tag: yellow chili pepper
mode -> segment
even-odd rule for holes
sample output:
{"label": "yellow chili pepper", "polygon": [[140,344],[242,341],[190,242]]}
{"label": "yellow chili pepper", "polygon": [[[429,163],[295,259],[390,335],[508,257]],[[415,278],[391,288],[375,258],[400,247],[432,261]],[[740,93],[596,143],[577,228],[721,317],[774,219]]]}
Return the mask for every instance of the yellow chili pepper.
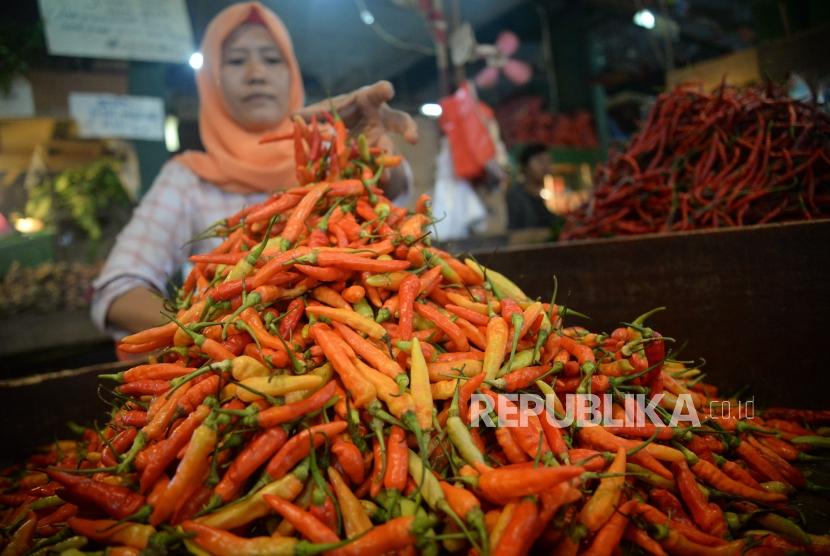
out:
{"label": "yellow chili pepper", "polygon": [[232,374],[235,380],[240,381],[253,377],[262,376],[268,376],[271,371],[264,365],[252,357],[246,355],[242,355],[235,358],[232,362]]}
{"label": "yellow chili pepper", "polygon": [[517,353],[513,359],[501,367],[496,374],[496,378],[499,378],[515,370],[530,366],[533,364],[534,349],[528,349]]}
{"label": "yellow chili pepper", "polygon": [[491,318],[487,326],[486,335],[487,344],[483,362],[483,370],[486,380],[492,380],[497,378],[497,374],[504,360],[506,347],[508,342],[508,326],[504,319],[499,316],[496,316]]}
{"label": "yellow chili pepper", "polygon": [[408,450],[408,467],[410,475],[415,482],[420,487],[420,492],[424,499],[431,508],[444,511],[447,507],[447,505],[443,491],[438,480],[432,472],[424,468],[423,462],[420,457],[411,450]]}
{"label": "yellow chili pepper", "polygon": [[264,486],[249,497],[243,499],[228,505],[217,511],[196,519],[196,521],[212,527],[227,530],[236,528],[269,514],[272,510],[262,496],[268,494],[277,496],[290,501],[297,497],[302,491],[309,472],[309,466],[307,461],[300,464],[289,474]]}
{"label": "yellow chili pepper", "polygon": [[378,339],[384,338],[387,334],[386,330],[379,324],[373,320],[350,309],[315,306],[307,306],[306,311],[309,315],[320,316],[345,324],[356,330],[364,333],[373,338]]}
{"label": "yellow chili pepper", "polygon": [[536,380],[535,384],[546,397],[552,397],[554,406],[554,410],[561,413],[562,415],[566,415],[566,410],[564,406],[552,387],[548,384],[541,380]]}
{"label": "yellow chili pepper", "polygon": [[331,307],[344,309],[348,310],[352,310],[350,304],[342,298],[342,296],[336,291],[326,286],[320,286],[312,290],[312,297],[318,301]]}
{"label": "yellow chili pepper", "polygon": [[[485,315],[489,315],[488,306],[487,304],[476,302],[461,294],[454,292],[447,292],[448,298],[456,305],[479,313]],[[500,303],[497,301],[491,301],[489,304],[489,309],[496,313],[500,313]]]}
{"label": "yellow chili pepper", "polygon": [[[180,313],[177,318],[181,323],[186,325],[195,321],[202,313],[206,304],[206,300],[203,299],[195,303],[188,309]],[[176,332],[174,333],[173,340],[173,345],[178,347],[191,345],[193,342],[192,338],[187,334],[183,328],[177,326]]]}
{"label": "yellow chili pepper", "polygon": [[463,285],[463,281],[459,275],[443,258],[424,249],[422,252],[427,263],[431,266],[440,266],[442,275],[445,279],[453,284],[459,285]]}
{"label": "yellow chili pepper", "polygon": [[490,533],[490,546],[497,546],[501,537],[512,519],[513,515],[517,506],[516,502],[509,502],[503,509],[499,515],[499,517],[493,529]]}
{"label": "yellow chili pepper", "polygon": [[521,340],[530,328],[535,322],[540,314],[542,313],[543,309],[542,303],[537,301],[529,305],[523,312],[523,322],[519,336]]}
{"label": "yellow chili pepper", "polygon": [[399,394],[399,385],[386,375],[369,366],[356,358],[354,362],[358,369],[362,374],[376,389],[377,397],[386,404],[391,414],[400,419],[404,413],[415,411],[415,404],[412,396],[408,393]]}
{"label": "yellow chili pepper", "polygon": [[372,528],[372,524],[361,502],[354,494],[334,467],[328,467],[327,473],[342,513],[345,530],[348,537],[358,535]]}
{"label": "yellow chili pepper", "polygon": [[[229,271],[225,279],[226,282],[241,279],[249,275],[253,270],[257,261],[264,251],[268,244],[268,240],[263,240],[251,249],[251,251],[242,259],[237,262]],[[270,230],[273,220],[269,225],[265,233],[265,237],[268,238],[270,234]]]}
{"label": "yellow chili pepper", "polygon": [[[326,363],[318,367],[306,374],[309,376],[319,376],[322,380],[321,387],[330,381],[334,375],[334,370],[330,363]],[[310,396],[320,388],[316,388],[298,390],[285,394],[284,399],[286,404],[302,400]]]}
{"label": "yellow chili pepper", "polygon": [[418,339],[413,336],[412,343],[410,369],[410,387],[415,406],[415,411],[418,421],[418,423],[422,430],[430,430],[432,427],[432,417],[434,405],[430,384],[428,368]]}
{"label": "yellow chili pepper", "polygon": [[237,388],[236,395],[240,400],[248,402],[261,398],[263,394],[269,396],[281,396],[294,391],[318,388],[324,384],[323,377],[307,374],[305,375],[292,375],[258,376],[251,377],[240,382],[241,386]]}
{"label": "yellow chili pepper", "polygon": [[392,272],[378,274],[374,274],[367,277],[365,281],[370,286],[392,290],[397,290],[404,279],[412,273],[405,271],[394,271]]}
{"label": "yellow chili pepper", "polygon": [[462,375],[469,377],[477,375],[482,371],[483,365],[482,360],[468,359],[452,361],[429,362],[428,367],[429,373],[431,381],[439,381],[448,379],[454,376]]}
{"label": "yellow chili pepper", "polygon": [[431,394],[433,399],[444,400],[452,398],[458,382],[458,379],[451,379],[447,380],[443,380],[431,383]]}
{"label": "yellow chili pepper", "polygon": [[465,264],[483,278],[486,278],[494,288],[494,294],[499,298],[510,298],[519,302],[529,302],[530,300],[526,294],[514,283],[501,273],[485,267],[470,259],[465,259]]}
{"label": "yellow chili pepper", "polygon": [[579,519],[591,533],[595,533],[614,514],[625,482],[626,460],[626,448],[620,447],[607,472],[616,476],[603,477],[593,495],[583,507],[579,515]]}

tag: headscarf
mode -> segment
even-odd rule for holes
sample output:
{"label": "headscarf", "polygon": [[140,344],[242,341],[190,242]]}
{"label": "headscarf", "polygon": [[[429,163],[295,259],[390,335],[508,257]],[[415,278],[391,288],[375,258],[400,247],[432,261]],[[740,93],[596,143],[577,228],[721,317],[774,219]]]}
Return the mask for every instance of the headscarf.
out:
{"label": "headscarf", "polygon": [[247,131],[231,117],[222,94],[220,79],[222,45],[229,35],[242,24],[248,22],[261,23],[268,29],[288,66],[291,80],[288,113],[272,132],[281,133],[292,130],[290,114],[302,108],[305,99],[302,80],[290,37],[282,21],[270,10],[257,1],[231,5],[218,14],[208,26],[201,47],[204,63],[197,75],[197,85],[200,101],[199,127],[201,139],[207,152],[188,151],[176,157],[177,161],[188,167],[198,176],[224,190],[237,193],[269,192],[289,187],[296,182],[293,157],[293,142],[283,141],[261,145],[257,143],[263,132]]}

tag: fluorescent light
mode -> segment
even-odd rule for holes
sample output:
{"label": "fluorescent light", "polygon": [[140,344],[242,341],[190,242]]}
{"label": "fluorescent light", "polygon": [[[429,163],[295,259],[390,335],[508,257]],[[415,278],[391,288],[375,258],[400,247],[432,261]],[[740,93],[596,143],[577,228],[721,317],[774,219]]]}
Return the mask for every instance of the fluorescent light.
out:
{"label": "fluorescent light", "polygon": [[426,103],[420,106],[420,113],[425,116],[435,118],[440,117],[442,113],[442,109],[440,104],[432,103]]}
{"label": "fluorescent light", "polygon": [[635,13],[633,17],[633,22],[637,25],[644,28],[648,29],[652,29],[655,27],[656,19],[654,15],[651,11],[647,9],[643,9]]}
{"label": "fluorescent light", "polygon": [[375,19],[372,13],[367,9],[361,9],[360,12],[360,17],[364,24],[368,25],[372,25],[374,23]]}
{"label": "fluorescent light", "polygon": [[198,70],[202,67],[203,63],[203,56],[199,51],[192,53],[189,59],[189,64],[194,70]]}
{"label": "fluorescent light", "polygon": [[177,117],[169,114],[165,119],[164,124],[164,139],[166,148],[168,152],[177,152],[180,148],[180,142],[178,129],[179,121]]}

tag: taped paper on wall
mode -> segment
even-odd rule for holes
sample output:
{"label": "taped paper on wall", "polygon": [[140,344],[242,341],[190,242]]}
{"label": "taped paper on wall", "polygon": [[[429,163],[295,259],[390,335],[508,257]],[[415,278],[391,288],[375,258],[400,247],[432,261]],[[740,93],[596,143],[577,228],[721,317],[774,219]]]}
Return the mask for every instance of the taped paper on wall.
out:
{"label": "taped paper on wall", "polygon": [[39,0],[40,13],[45,26],[47,43],[50,54],[71,56],[181,63],[185,63],[193,50],[193,35],[185,0],[121,0],[117,1],[85,0]]}
{"label": "taped paper on wall", "polygon": [[163,140],[164,106],[161,98],[151,97],[86,93],[69,93],[69,114],[78,124],[80,136],[87,138],[116,138],[150,140]]}

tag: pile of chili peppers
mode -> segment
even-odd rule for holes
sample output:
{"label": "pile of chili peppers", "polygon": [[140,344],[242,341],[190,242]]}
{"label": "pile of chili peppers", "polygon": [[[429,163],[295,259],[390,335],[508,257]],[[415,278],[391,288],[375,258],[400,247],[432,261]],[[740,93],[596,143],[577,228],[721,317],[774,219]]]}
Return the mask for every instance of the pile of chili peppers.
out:
{"label": "pile of chili peppers", "polygon": [[[294,135],[300,185],[217,223],[210,232],[223,239],[212,252],[191,257],[195,267],[170,304],[169,323],[123,338],[121,351],[152,354],[147,362],[101,378],[117,399],[104,428],[80,428],[78,439],[55,442],[2,474],[0,499],[3,554],[80,554],[80,549],[113,555],[180,553],[231,555],[345,555],[461,553],[480,556],[536,553],[610,555],[624,548],[655,555],[830,553],[830,538],[805,531],[789,498],[798,489],[816,489],[797,464],[819,458],[810,451],[830,445],[827,411],[770,410],[752,420],[736,406],[711,405],[718,396],[695,365],[671,357],[672,340],[647,326],[648,313],[604,335],[562,322],[575,312],[555,302],[531,300],[505,276],[430,246],[428,198],[421,198],[414,213],[392,205],[377,184],[382,171],[400,161],[348,136],[340,120],[333,120],[333,132],[297,120]],[[547,395],[557,416],[564,414],[563,396],[573,393],[612,394],[604,407],[618,418],[627,394],[643,394],[662,421],[686,395],[702,417],[701,424],[562,426],[507,398],[517,392]],[[518,423],[474,423],[474,394],[490,400],[500,413],[524,414]]]}
{"label": "pile of chili peppers", "polygon": [[634,135],[627,151],[613,154],[608,163],[599,167],[592,199],[585,207],[570,215],[561,236],[564,240],[761,224],[772,222],[826,218],[830,215],[830,118],[815,105],[790,99],[785,90],[771,85],[740,89],[723,85],[710,94],[687,84],[660,95],[640,132]]}

